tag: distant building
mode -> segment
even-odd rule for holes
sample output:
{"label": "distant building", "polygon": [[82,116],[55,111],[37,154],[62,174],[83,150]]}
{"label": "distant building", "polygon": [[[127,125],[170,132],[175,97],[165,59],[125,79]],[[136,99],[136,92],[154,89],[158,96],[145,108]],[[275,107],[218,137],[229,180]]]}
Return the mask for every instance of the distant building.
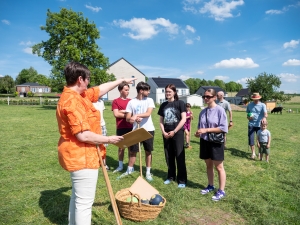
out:
{"label": "distant building", "polygon": [[[136,84],[142,81],[145,82],[146,77],[143,73],[122,57],[123,58],[121,58],[110,65],[106,72],[110,74],[114,74],[116,79],[128,78],[132,77],[133,78],[137,78],[133,84],[130,84],[130,87],[129,98],[133,98],[137,96],[136,88]],[[102,97],[103,100],[107,100],[111,101],[120,96],[120,94],[117,87],[112,90]]]}
{"label": "distant building", "polygon": [[206,90],[210,89],[214,89],[216,92],[217,94],[219,91],[223,91],[224,93],[224,97],[227,97],[227,92],[218,86],[201,86],[196,92],[195,94],[202,96],[203,96],[206,91]]}
{"label": "distant building", "polygon": [[249,88],[244,88],[240,90],[236,95],[236,97],[243,97],[248,98],[250,95],[251,94]]}
{"label": "distant building", "polygon": [[203,105],[203,100],[201,96],[196,94],[191,95],[179,96],[179,99],[185,102],[186,103],[188,103],[192,105],[190,106],[195,106],[202,107]]}
{"label": "distant building", "polygon": [[16,91],[20,93],[21,95],[21,93],[26,95],[27,93],[27,92],[31,91],[33,93],[51,93],[51,88],[45,85],[41,85],[37,83],[22,83],[24,84],[16,85]]}
{"label": "distant building", "polygon": [[165,94],[165,87],[169,84],[174,84],[176,87],[179,98],[182,96],[190,95],[189,88],[181,79],[175,78],[159,78],[161,77],[156,78],[152,77],[153,78],[148,78],[147,82],[150,86],[151,87],[151,91],[149,95],[154,101],[155,103],[159,103],[160,104],[165,101],[166,101]]}

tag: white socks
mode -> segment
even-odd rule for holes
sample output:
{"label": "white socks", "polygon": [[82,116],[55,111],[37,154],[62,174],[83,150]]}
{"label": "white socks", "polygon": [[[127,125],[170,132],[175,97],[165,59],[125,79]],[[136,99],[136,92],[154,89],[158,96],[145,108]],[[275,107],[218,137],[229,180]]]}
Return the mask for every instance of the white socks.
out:
{"label": "white socks", "polygon": [[150,174],[151,167],[146,167],[146,174]]}

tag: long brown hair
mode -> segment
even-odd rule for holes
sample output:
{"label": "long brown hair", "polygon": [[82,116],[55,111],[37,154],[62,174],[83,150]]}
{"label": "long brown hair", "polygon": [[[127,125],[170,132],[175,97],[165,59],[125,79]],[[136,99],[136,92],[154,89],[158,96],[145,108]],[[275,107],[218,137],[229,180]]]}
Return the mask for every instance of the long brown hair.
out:
{"label": "long brown hair", "polygon": [[177,87],[173,84],[168,84],[165,88],[165,90],[168,88],[174,91],[175,95],[174,93],[174,100],[176,101],[180,100],[179,99],[176,88]]}

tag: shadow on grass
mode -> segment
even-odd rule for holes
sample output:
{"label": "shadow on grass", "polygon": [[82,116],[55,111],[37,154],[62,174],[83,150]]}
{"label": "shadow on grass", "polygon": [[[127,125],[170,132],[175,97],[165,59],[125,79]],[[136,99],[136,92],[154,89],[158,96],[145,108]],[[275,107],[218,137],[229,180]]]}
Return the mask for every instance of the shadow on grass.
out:
{"label": "shadow on grass", "polygon": [[229,151],[232,153],[230,154],[238,157],[245,158],[250,160],[251,159],[250,156],[251,156],[250,152],[241,151],[241,150],[234,148],[226,148],[225,151]]}
{"label": "shadow on grass", "polygon": [[[165,170],[158,169],[154,168],[151,168],[151,172],[154,176],[153,178],[158,181],[157,177],[161,179],[161,183],[163,183],[167,178],[167,164],[164,165]],[[112,169],[116,169],[118,165],[118,161],[116,160],[115,160],[109,156],[106,156],[107,165],[109,165],[111,169],[111,165],[112,165],[116,166]],[[187,184],[188,187],[193,188],[204,188],[204,186],[197,183],[195,183],[188,179]],[[140,169],[138,155],[137,158],[136,162],[134,166],[134,170],[139,173],[140,173]],[[143,176],[145,176],[146,170],[146,166],[142,165],[142,170]],[[124,172],[126,171],[128,164],[126,163],[124,163],[123,167]],[[126,153],[125,155],[124,159],[126,157]],[[145,163],[144,161],[142,162]],[[144,156],[143,159],[144,160]]]}
{"label": "shadow on grass", "polygon": [[56,110],[57,106],[58,105],[43,105],[43,106],[38,109],[40,110]]}
{"label": "shadow on grass", "polygon": [[54,190],[46,190],[41,192],[41,195],[39,201],[39,205],[42,210],[43,210],[44,216],[48,218],[53,224],[68,224],[68,211],[70,199],[69,195],[64,193],[73,188],[70,187],[64,187]]}

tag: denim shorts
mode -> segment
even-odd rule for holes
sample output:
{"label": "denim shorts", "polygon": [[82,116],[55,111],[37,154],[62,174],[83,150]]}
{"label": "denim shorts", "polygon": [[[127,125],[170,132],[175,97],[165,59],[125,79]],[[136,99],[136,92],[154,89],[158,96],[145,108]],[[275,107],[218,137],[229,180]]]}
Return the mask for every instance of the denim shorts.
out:
{"label": "denim shorts", "polygon": [[257,133],[260,129],[260,127],[248,126],[248,144],[251,146],[255,145],[255,134],[257,134]]}

